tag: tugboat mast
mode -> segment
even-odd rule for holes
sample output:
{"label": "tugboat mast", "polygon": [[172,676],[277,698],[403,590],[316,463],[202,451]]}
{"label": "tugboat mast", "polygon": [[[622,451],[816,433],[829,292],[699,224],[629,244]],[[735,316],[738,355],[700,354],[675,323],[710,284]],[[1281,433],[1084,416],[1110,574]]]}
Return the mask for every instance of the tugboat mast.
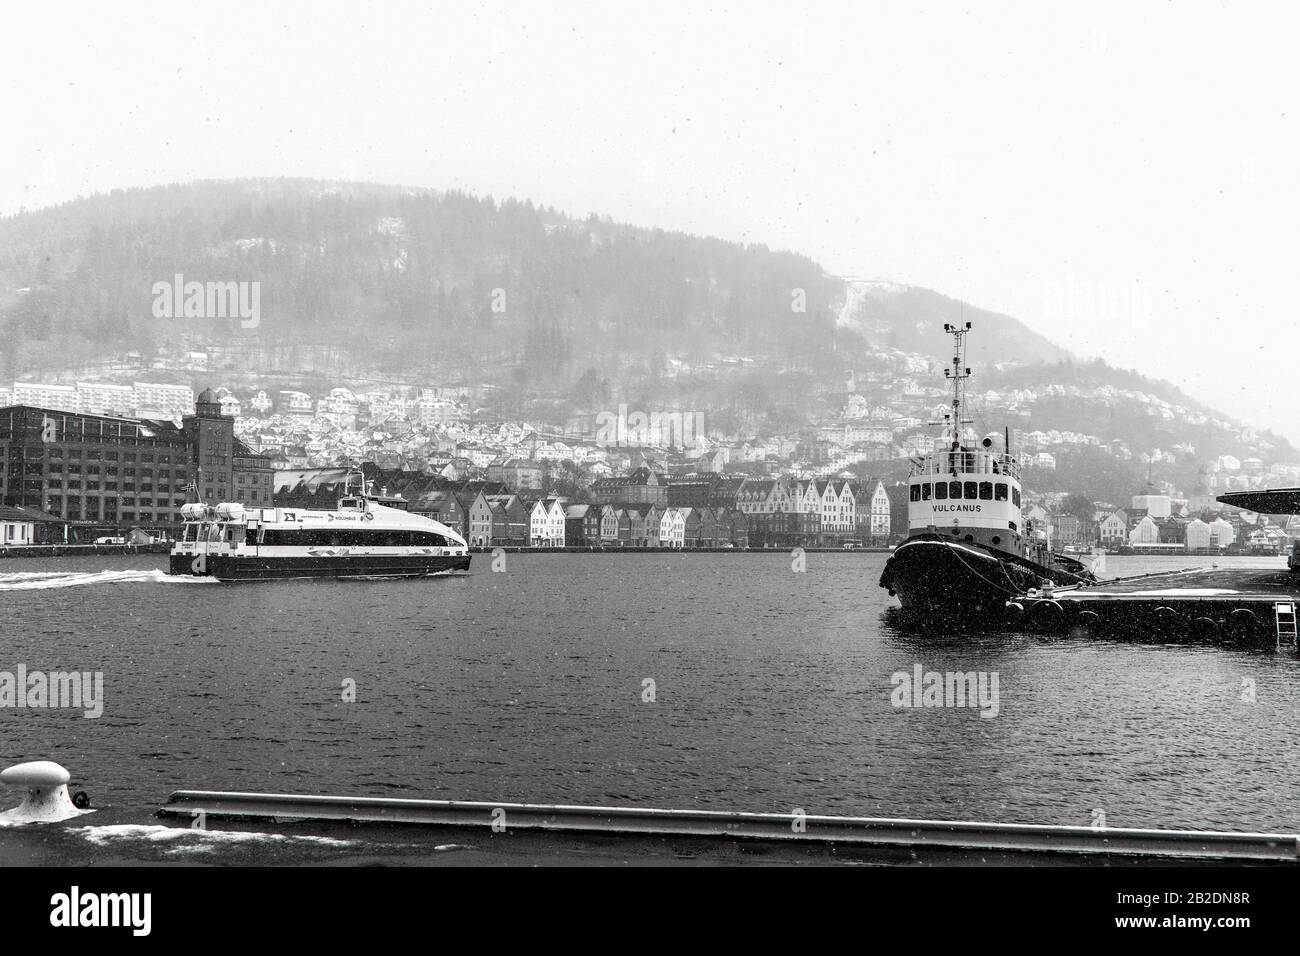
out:
{"label": "tugboat mast", "polygon": [[944,375],[953,385],[952,412],[944,416],[952,426],[952,448],[957,451],[961,446],[962,425],[973,424],[973,419],[963,417],[963,409],[965,398],[965,380],[971,376],[971,369],[965,365],[966,335],[973,327],[969,321],[962,326],[945,323],[943,327],[945,332],[953,336],[953,355],[951,367],[944,370]]}

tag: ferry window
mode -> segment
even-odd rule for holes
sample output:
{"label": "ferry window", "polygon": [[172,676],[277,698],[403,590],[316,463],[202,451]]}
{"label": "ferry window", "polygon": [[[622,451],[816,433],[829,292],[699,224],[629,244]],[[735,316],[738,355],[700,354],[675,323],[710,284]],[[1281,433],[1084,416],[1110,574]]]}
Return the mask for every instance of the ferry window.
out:
{"label": "ferry window", "polygon": [[258,543],[258,533],[257,528],[249,527],[246,532],[245,543],[249,546],[256,546]]}
{"label": "ferry window", "polygon": [[992,500],[993,496],[993,482],[979,482],[979,498],[982,500]]}
{"label": "ferry window", "polygon": [[1019,488],[1013,488],[1012,491],[1013,504],[1017,507],[1019,507],[1021,503],[1021,494]]}
{"label": "ferry window", "polygon": [[999,501],[1006,501],[1008,498],[1008,487],[1006,483],[998,482],[995,487],[995,491],[994,500]]}
{"label": "ferry window", "polygon": [[937,500],[945,500],[948,496],[948,482],[936,482],[934,486],[934,498]]}
{"label": "ferry window", "polygon": [[930,500],[931,496],[931,484],[928,482],[921,484],[921,498],[924,502]]}
{"label": "ferry window", "polygon": [[949,487],[948,495],[950,499],[960,499],[962,496],[962,483],[958,481],[952,481],[948,483]]}
{"label": "ferry window", "polygon": [[914,502],[921,500],[920,495],[921,495],[920,486],[919,484],[913,484],[910,488],[910,500]]}
{"label": "ferry window", "polygon": [[344,546],[367,547],[403,547],[412,545],[433,546],[445,546],[449,543],[444,536],[432,532],[414,531],[380,531],[364,529],[350,530],[329,530],[293,531],[265,531],[262,541],[268,545],[285,545],[315,547],[337,547]]}
{"label": "ferry window", "polygon": [[978,486],[977,482],[971,481],[964,482],[963,497],[968,500],[974,500],[978,498]]}

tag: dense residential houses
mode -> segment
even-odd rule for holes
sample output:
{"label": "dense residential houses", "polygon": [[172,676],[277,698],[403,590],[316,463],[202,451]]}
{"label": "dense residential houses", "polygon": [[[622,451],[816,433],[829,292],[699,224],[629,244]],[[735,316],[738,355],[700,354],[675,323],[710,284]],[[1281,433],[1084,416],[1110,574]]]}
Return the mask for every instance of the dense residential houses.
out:
{"label": "dense residential houses", "polygon": [[1300,516],[1273,519],[1232,508],[1202,496],[1192,499],[1181,499],[1149,492],[1132,497],[1130,505],[1123,509],[1098,501],[1092,522],[1085,522],[1076,515],[1057,512],[1048,514],[1040,505],[1031,505],[1025,513],[1041,521],[1045,514],[1050,526],[1053,547],[1075,546],[1085,549],[1097,546],[1109,551],[1184,552],[1199,554],[1247,553],[1265,555],[1281,554],[1300,539]]}
{"label": "dense residential houses", "polygon": [[1099,524],[1098,538],[1101,545],[1109,549],[1118,549],[1127,541],[1129,533],[1129,518],[1126,512],[1120,508],[1108,514]]}
{"label": "dense residential houses", "polygon": [[128,385],[105,383],[91,383],[78,381],[74,385],[15,382],[10,389],[0,389],[4,398],[0,405],[30,406],[59,411],[96,415],[126,416],[177,421],[194,411],[195,393],[188,385],[138,382]]}
{"label": "dense residential houses", "polygon": [[545,471],[537,462],[516,458],[512,458],[501,461],[493,461],[487,465],[487,480],[501,482],[520,491],[543,490]]}
{"label": "dense residential houses", "polygon": [[1076,514],[1056,514],[1051,516],[1051,539],[1055,547],[1078,546],[1084,543],[1082,523]]}
{"label": "dense residential houses", "polygon": [[529,525],[528,546],[533,547],[545,547],[549,548],[565,546],[565,536],[566,514],[559,500],[555,498],[536,499],[529,512]]}
{"label": "dense residential houses", "polygon": [[668,507],[668,483],[647,467],[640,467],[628,475],[597,479],[590,487],[590,493],[594,502],[602,504],[610,503],[651,504],[661,508]]}
{"label": "dense residential houses", "polygon": [[[197,479],[204,496],[234,497],[256,505],[290,502],[327,508],[347,467],[362,467],[408,508],[461,529],[472,546],[658,548],[881,545],[898,540],[907,531],[906,502],[897,500],[895,482],[902,459],[934,449],[933,420],[943,412],[944,389],[925,384],[932,379],[926,358],[886,348],[877,367],[848,375],[847,387],[787,434],[739,434],[710,429],[688,448],[630,447],[598,440],[589,430],[483,416],[487,386],[372,387],[343,382],[311,386],[281,382],[205,390],[205,415],[231,424],[229,467],[197,463],[182,476],[157,472],[159,494],[129,510],[108,510],[104,494],[77,496],[82,479],[55,459],[39,478],[15,473],[16,453],[0,463],[0,504],[44,509],[85,526],[174,524],[178,492]],[[1300,485],[1300,464],[1270,463],[1267,441],[1251,442],[1223,455],[1201,449],[1197,493],[1188,495],[1161,481],[1127,505],[1096,502],[1092,515],[1062,505],[1063,493],[1039,494],[1026,501],[1026,518],[1061,547],[1153,547],[1207,551],[1273,547],[1300,538],[1300,523],[1291,528],[1223,508],[1214,499],[1224,491]],[[82,371],[57,384],[18,382],[0,389],[0,406],[23,405],[91,416],[129,416],[166,423],[194,412],[194,391],[187,386],[136,381],[153,373],[122,373],[117,382],[95,381],[96,372]],[[1030,469],[1058,472],[1058,487],[1077,454],[1107,455],[1116,460],[1185,467],[1198,451],[1190,442],[1167,440],[1162,447],[1130,447],[1123,441],[1066,429],[1013,427],[1007,440]],[[1033,421],[1036,402],[1127,398],[1155,419],[1226,428],[1230,424],[1141,392],[1068,385],[987,390],[977,398],[1015,424]],[[178,357],[184,368],[220,367],[217,353]],[[698,371],[682,358],[670,358],[671,374],[686,376]]]}
{"label": "dense residential houses", "polygon": [[685,548],[687,518],[695,510],[690,508],[667,508],[661,517],[659,539],[660,547],[680,549]]}

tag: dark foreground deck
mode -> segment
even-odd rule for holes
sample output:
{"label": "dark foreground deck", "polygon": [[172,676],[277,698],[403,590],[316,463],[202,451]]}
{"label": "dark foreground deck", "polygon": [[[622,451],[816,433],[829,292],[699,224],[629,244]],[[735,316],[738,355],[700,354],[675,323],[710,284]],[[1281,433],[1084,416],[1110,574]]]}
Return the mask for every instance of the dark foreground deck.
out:
{"label": "dark foreground deck", "polygon": [[1200,642],[1224,641],[1248,644],[1295,647],[1294,616],[1300,605],[1300,575],[1284,569],[1192,568],[1105,581],[1089,587],[1028,592],[1007,603],[1011,618],[1025,618],[1035,629],[1050,632],[1080,631],[1101,636],[1142,636]]}
{"label": "dark foreground deck", "polygon": [[200,791],[176,791],[156,814],[207,828],[222,820],[232,824],[296,828],[335,825],[415,829],[462,845],[469,839],[491,836],[516,841],[528,835],[544,839],[559,858],[590,853],[602,844],[622,854],[655,855],[654,847],[708,858],[741,847],[764,848],[774,856],[771,862],[796,862],[798,858],[886,863],[1098,863],[1102,865],[1167,861],[1297,865],[1300,860],[1300,839],[1294,834],[1245,833],[1041,825],[694,810]]}

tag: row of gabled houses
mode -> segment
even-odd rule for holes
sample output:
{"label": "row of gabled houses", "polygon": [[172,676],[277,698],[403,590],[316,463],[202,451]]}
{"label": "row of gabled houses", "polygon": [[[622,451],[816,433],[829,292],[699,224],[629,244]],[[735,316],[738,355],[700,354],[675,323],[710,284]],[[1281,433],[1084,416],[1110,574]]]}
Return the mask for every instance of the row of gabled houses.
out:
{"label": "row of gabled houses", "polygon": [[816,514],[787,512],[747,513],[737,508],[691,507],[662,507],[652,504],[566,504],[560,498],[534,498],[512,493],[491,494],[480,491],[470,500],[454,493],[416,503],[417,510],[460,530],[471,547],[596,548],[724,548],[813,546],[828,543]]}
{"label": "row of gabled houses", "polygon": [[570,546],[612,548],[683,548],[750,547],[750,522],[747,516],[734,509],[658,507],[652,504],[635,504],[623,506],[584,504],[567,508],[566,543]]}
{"label": "row of gabled houses", "polygon": [[747,515],[788,515],[785,520],[764,522],[765,525],[787,527],[792,535],[885,540],[891,533],[891,508],[889,496],[882,482],[865,483],[843,478],[746,477],[699,474],[666,478],[643,466],[624,476],[601,479],[591,485],[591,496],[595,503],[622,506],[653,504],[661,509],[674,508],[711,509],[715,511],[735,510]]}
{"label": "row of gabled houses", "polygon": [[[845,542],[884,544],[891,532],[891,499],[882,482],[862,483],[849,479],[754,478],[705,474],[670,478],[643,466],[624,476],[599,480],[589,488],[590,501],[582,502],[501,481],[447,482],[440,477],[363,467],[377,491],[400,502],[412,512],[424,514],[459,530],[473,547],[515,546],[528,547],[781,547],[835,545]],[[275,486],[278,505],[330,509],[342,494],[348,468],[277,472]]]}

